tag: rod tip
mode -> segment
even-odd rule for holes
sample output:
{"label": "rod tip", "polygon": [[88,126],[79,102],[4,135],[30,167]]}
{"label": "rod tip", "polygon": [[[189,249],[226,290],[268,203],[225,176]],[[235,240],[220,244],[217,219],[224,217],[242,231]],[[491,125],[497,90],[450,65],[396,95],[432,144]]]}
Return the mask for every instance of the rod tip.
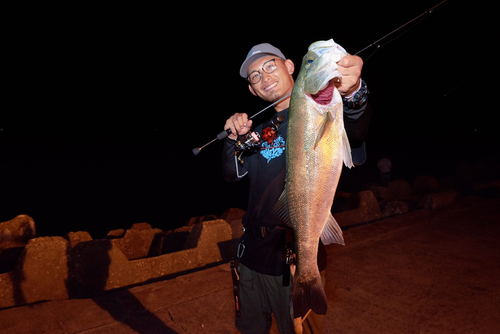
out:
{"label": "rod tip", "polygon": [[199,148],[196,148],[192,149],[192,151],[194,155],[198,155],[200,153],[201,149]]}

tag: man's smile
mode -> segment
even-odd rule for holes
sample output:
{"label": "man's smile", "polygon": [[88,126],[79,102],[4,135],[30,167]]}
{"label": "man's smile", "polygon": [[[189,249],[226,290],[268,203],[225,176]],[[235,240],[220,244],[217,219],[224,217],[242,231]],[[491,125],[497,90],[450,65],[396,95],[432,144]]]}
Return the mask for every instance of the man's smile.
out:
{"label": "man's smile", "polygon": [[278,82],[275,82],[271,84],[263,88],[265,89],[262,90],[266,91],[266,92],[271,90],[275,88],[278,84]]}

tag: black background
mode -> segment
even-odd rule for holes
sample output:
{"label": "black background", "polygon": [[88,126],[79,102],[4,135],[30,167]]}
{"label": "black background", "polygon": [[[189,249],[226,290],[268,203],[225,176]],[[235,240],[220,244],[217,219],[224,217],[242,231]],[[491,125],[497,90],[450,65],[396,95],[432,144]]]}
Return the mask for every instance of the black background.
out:
{"label": "black background", "polygon": [[[104,236],[110,228],[128,228],[132,223],[145,221],[165,230],[180,226],[190,217],[207,214],[219,215],[231,206],[245,208],[247,184],[224,184],[220,171],[221,142],[210,145],[195,157],[190,151],[214,138],[230,115],[236,112],[255,113],[268,105],[248,93],[246,81],[239,77],[239,67],[253,44],[267,42],[276,46],[296,64],[298,73],[301,59],[311,42],[332,38],[353,54],[436,5],[439,1],[415,1],[352,1],[335,4],[302,3],[296,6],[283,3],[248,3],[229,8],[225,5],[188,3],[172,5],[152,5],[135,2],[108,4],[93,2],[55,6],[40,4],[35,7],[20,4],[6,10],[9,17],[3,51],[8,60],[4,64],[4,99],[0,128],[0,222],[25,212],[34,218],[40,235],[58,235],[74,230],[87,230],[95,237]],[[496,118],[499,112],[497,86],[498,36],[493,3],[449,0],[434,11],[381,41],[382,48],[372,47],[359,54],[365,60],[363,77],[369,86],[374,113],[367,144],[369,158],[365,165],[344,171],[339,190],[358,191],[364,182],[377,182],[376,162],[384,153],[393,161],[395,175],[409,179],[419,174],[452,175],[458,162],[499,161]],[[262,122],[273,115],[270,110],[255,120]]]}

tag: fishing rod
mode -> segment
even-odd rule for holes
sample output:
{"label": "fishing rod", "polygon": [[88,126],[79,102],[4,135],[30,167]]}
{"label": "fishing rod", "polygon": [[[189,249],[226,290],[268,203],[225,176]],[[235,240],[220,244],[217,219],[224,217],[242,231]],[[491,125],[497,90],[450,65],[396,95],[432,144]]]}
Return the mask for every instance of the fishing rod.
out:
{"label": "fishing rod", "polygon": [[427,10],[421,14],[400,26],[392,31],[381,38],[373,42],[353,55],[357,55],[362,52],[372,47],[372,46],[376,46],[376,50],[364,60],[365,62],[374,55],[376,51],[377,51],[382,47],[390,43],[417,25],[420,22],[418,22],[407,30],[403,32],[389,41],[381,45],[380,42],[413,22],[417,20],[433,13],[437,9],[447,2],[449,0],[445,0]]}
{"label": "fishing rod", "polygon": [[[196,148],[193,148],[192,151],[194,155],[198,155],[202,149],[211,144],[217,140],[221,140],[225,138],[233,132],[229,129],[226,129],[219,133],[215,138],[204,145],[200,147]],[[292,94],[290,93],[289,93],[273,103],[258,112],[250,117],[249,120],[252,119],[266,110],[278,104],[287,98]]]}
{"label": "fishing rod", "polygon": [[[408,31],[420,22],[416,22],[414,26],[403,32],[389,41],[381,45],[380,42],[387,38],[408,25],[417,20],[431,14],[437,9],[445,4],[449,0],[444,0],[439,3],[416,17],[397,28],[392,31],[381,38],[380,38],[354,54],[357,55],[362,52],[372,47],[372,46],[376,46],[377,48],[372,54],[367,57],[364,61],[365,62],[371,57],[382,47],[390,43]],[[230,128],[219,133],[215,138],[204,145],[200,147],[192,149],[193,155],[198,155],[202,149],[216,141],[221,140],[225,138],[232,133]],[[288,94],[255,114],[248,119],[251,119],[258,115],[269,108],[274,106],[290,96],[292,94]]]}

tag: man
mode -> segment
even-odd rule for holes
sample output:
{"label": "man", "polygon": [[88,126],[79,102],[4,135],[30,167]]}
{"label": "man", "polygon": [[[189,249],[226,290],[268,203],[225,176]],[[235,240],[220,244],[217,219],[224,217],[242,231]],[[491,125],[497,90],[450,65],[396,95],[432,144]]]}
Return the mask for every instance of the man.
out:
{"label": "man", "polygon": [[[240,162],[235,155],[237,137],[249,132],[253,124],[246,113],[237,113],[227,120],[224,129],[230,129],[231,133],[225,141],[222,163],[225,181],[237,181],[244,177],[250,177],[250,191],[248,207],[242,223],[245,229],[238,248],[241,316],[236,317],[236,327],[243,333],[268,333],[272,323],[273,314],[280,333],[294,333],[294,323],[290,312],[291,298],[291,286],[288,275],[290,268],[286,264],[286,247],[290,239],[287,234],[285,226],[271,214],[272,210],[284,188],[286,173],[285,147],[288,117],[289,97],[274,106],[277,115],[281,115],[284,119],[276,131],[270,131],[269,121],[257,126],[255,130],[265,139],[258,149],[245,151]],[[280,50],[269,44],[265,43],[254,46],[248,54],[240,69],[240,75],[249,81],[248,88],[252,94],[272,104],[293,91],[294,81],[292,75],[295,70],[294,63],[285,57]],[[360,57],[347,55],[338,62],[338,70],[343,76],[336,86],[344,100],[344,122],[352,150],[354,164],[362,164],[365,159],[364,137],[367,131],[371,112],[366,102],[368,91],[366,85],[360,78],[363,63]],[[320,242],[318,261],[319,270],[326,268],[326,251]],[[304,325],[305,330],[311,326],[317,326],[316,320],[313,324]]]}

